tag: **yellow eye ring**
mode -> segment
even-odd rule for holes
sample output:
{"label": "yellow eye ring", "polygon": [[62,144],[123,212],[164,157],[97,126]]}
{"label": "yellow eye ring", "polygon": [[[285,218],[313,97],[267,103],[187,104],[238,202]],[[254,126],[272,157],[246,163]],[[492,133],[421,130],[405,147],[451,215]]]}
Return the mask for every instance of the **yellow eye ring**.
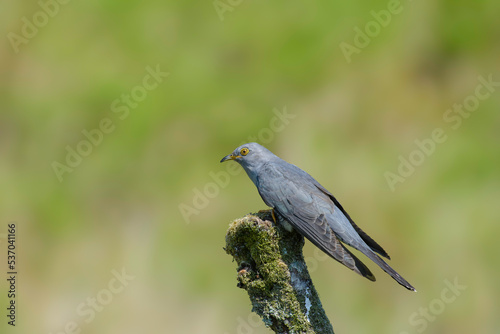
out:
{"label": "yellow eye ring", "polygon": [[249,149],[247,148],[243,148],[240,150],[240,154],[243,156],[245,156],[249,153]]}

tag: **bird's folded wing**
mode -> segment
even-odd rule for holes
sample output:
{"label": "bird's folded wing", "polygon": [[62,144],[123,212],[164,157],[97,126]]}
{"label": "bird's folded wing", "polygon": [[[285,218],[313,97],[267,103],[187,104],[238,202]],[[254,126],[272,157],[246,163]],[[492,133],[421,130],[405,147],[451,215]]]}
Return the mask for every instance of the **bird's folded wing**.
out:
{"label": "bird's folded wing", "polygon": [[386,251],[375,241],[366,233],[360,228],[356,225],[349,215],[342,206],[332,194],[320,184],[316,182],[317,188],[330,198],[334,202],[335,206],[339,208],[351,224],[359,235],[368,246],[374,251],[385,258],[390,259],[390,257]]}
{"label": "bird's folded wing", "polygon": [[348,250],[344,246],[336,236],[327,221],[321,207],[321,203],[325,201],[325,195],[318,191],[312,183],[302,179],[300,174],[297,173],[292,169],[281,170],[285,167],[267,164],[259,174],[259,184],[258,189],[261,196],[266,204],[272,207],[296,229],[304,236],[324,252],[333,258],[359,274],[369,279],[374,281],[375,277],[365,265]]}

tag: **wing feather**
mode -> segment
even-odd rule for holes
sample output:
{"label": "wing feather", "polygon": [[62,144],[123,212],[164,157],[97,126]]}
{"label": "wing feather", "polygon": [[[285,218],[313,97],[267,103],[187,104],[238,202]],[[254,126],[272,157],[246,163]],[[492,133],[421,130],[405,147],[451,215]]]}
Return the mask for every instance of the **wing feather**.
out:
{"label": "wing feather", "polygon": [[374,281],[375,277],[365,265],[344,246],[335,234],[328,222],[325,216],[318,207],[324,198],[316,198],[323,195],[315,189],[311,187],[312,183],[303,182],[303,184],[289,178],[294,176],[293,172],[287,170],[286,177],[276,165],[267,164],[260,175],[258,190],[265,203],[274,209],[289,222],[306,238],[328,255],[362,276]]}
{"label": "wing feather", "polygon": [[390,257],[386,251],[375,241],[366,233],[359,227],[355,223],[349,215],[342,206],[330,192],[318,183],[316,185],[318,189],[328,196],[338,208],[339,208],[349,221],[356,231],[367,245],[375,252],[384,257],[390,260]]}

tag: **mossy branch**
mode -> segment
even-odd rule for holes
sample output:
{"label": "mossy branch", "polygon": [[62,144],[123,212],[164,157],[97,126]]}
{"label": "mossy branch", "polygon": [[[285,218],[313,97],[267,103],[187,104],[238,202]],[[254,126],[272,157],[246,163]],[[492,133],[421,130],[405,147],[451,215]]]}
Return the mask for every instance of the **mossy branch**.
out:
{"label": "mossy branch", "polygon": [[238,287],[245,289],[248,293],[252,304],[252,311],[256,312],[262,319],[265,325],[277,333],[324,333],[333,334],[333,328],[324,311],[307,269],[302,252],[304,239],[297,231],[289,232],[280,225],[273,222],[270,209],[253,214],[250,214],[231,223],[226,235],[226,253],[231,254],[238,265],[237,272]]}

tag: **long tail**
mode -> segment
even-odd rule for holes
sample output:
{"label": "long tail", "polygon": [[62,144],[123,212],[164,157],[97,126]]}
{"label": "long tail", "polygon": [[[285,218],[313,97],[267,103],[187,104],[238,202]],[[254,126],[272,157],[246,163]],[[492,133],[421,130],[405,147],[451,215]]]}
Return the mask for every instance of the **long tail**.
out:
{"label": "long tail", "polygon": [[415,291],[416,293],[416,289],[399,274],[392,268],[383,260],[376,254],[372,251],[368,250],[363,252],[365,255],[378,265],[388,274],[401,285],[408,289],[408,290]]}

